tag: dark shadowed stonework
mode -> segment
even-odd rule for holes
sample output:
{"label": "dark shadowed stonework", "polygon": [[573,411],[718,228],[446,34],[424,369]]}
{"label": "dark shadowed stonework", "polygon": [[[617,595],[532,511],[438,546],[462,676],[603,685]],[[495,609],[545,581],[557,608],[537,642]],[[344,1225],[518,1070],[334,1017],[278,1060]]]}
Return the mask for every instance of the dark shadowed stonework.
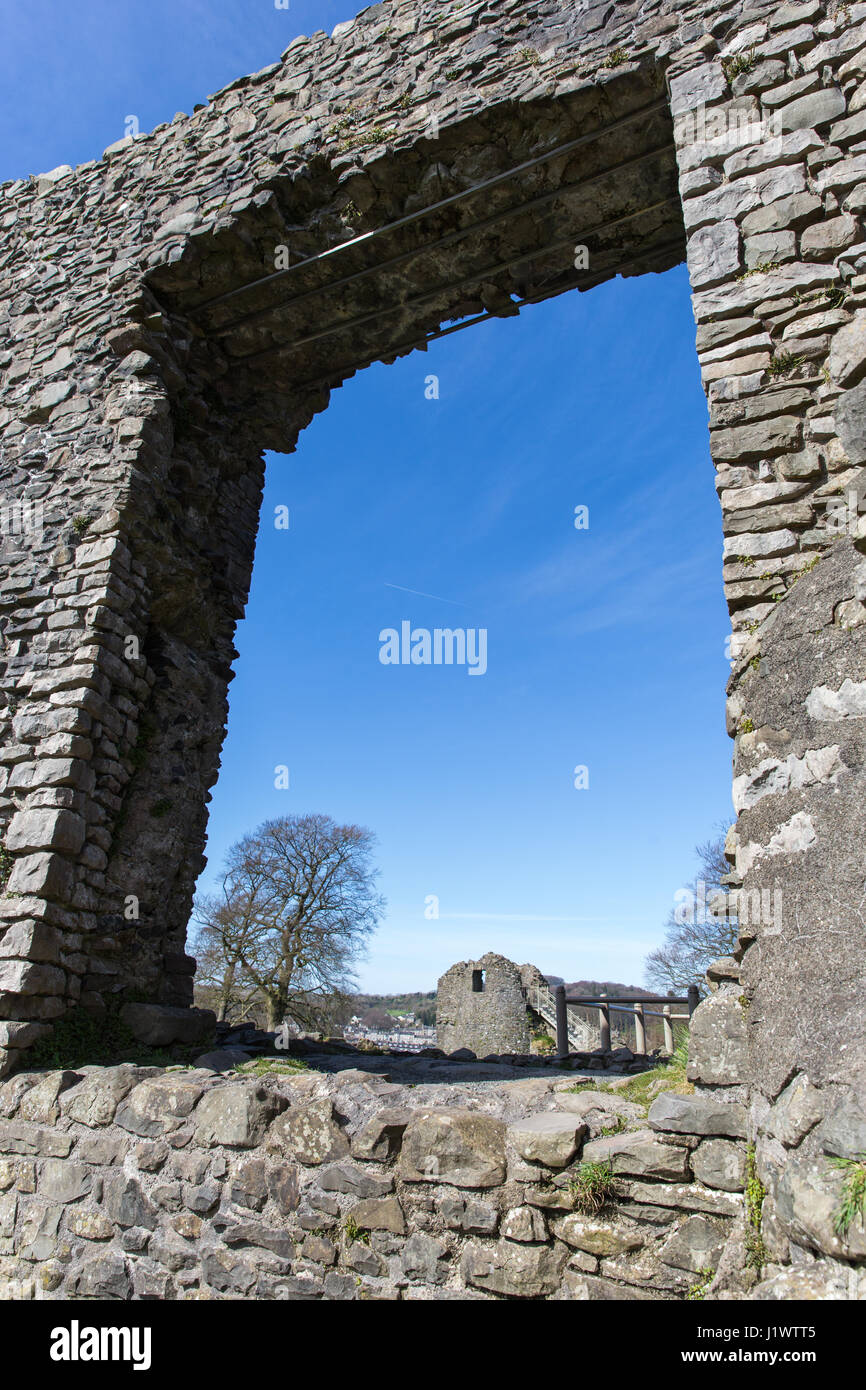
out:
{"label": "dark shadowed stonework", "polygon": [[[724,537],[723,576],[733,627],[727,712],[738,819],[729,841],[733,885],[747,905],[736,962],[696,1020],[691,1072],[701,1092],[747,1106],[766,1200],[764,1237],[780,1261],[829,1256],[844,1274],[857,1253],[832,1233],[834,1156],[863,1150],[866,662],[863,478],[866,450],[866,6],[648,1],[579,6],[559,0],[471,0],[459,7],[393,0],[326,35],[297,40],[273,66],[230,85],[194,114],[109,148],[102,160],[0,186],[0,479],[3,507],[0,817],[10,873],[0,912],[0,1072],[12,1070],[51,1023],[79,1003],[98,1013],[116,995],[176,1006],[191,1002],[193,963],[185,954],[186,922],[202,858],[209,791],[217,778],[236,623],[247,601],[266,448],[288,451],[340,382],[371,360],[393,360],[461,316],[517,315],[519,303],[688,261]],[[289,248],[290,273],[273,277],[279,247]]]}

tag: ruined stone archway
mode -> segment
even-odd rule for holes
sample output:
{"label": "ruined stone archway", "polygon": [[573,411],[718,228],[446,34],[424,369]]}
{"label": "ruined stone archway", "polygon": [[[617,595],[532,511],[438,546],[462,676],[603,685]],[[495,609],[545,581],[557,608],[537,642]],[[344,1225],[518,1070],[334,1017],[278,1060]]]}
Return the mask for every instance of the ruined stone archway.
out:
{"label": "ruined stone archway", "polygon": [[[858,113],[845,108],[861,77],[858,16],[826,18],[818,5],[743,7],[471,3],[455,8],[393,0],[326,35],[296,41],[273,67],[231,85],[191,117],[111,148],[102,161],[4,187],[2,486],[17,520],[5,528],[3,823],[10,873],[0,921],[0,1060],[8,1069],[52,1021],[79,1003],[97,1011],[112,996],[189,1004],[193,967],[183,943],[224,729],[234,627],[247,597],[266,449],[287,452],[336,384],[372,360],[389,360],[470,317],[519,313],[519,305],[613,276],[666,268],[688,257],[726,537],[725,577],[734,630],[729,708],[739,826],[730,851],[753,908],[734,962],[695,1026],[695,1079],[739,1101],[750,1084],[786,1230],[797,1226],[797,1194],[770,1106],[797,1073],[808,1073],[813,1128],[825,1111],[844,1109],[865,1065],[859,983],[863,960],[864,587],[856,546],[864,411]],[[783,134],[774,141],[765,123],[780,110]]]}

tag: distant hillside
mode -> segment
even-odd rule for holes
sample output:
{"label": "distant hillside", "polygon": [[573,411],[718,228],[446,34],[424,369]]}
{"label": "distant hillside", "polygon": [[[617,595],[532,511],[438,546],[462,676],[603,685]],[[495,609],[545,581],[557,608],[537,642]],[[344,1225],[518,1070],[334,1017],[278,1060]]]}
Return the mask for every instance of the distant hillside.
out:
{"label": "distant hillside", "polygon": [[348,996],[347,1002],[351,1013],[361,1017],[371,1010],[384,1011],[392,1016],[413,1013],[418,1021],[429,1026],[435,1025],[436,1005],[436,991],[429,992],[413,992],[401,994],[356,994]]}
{"label": "distant hillside", "polygon": [[[611,997],[640,998],[647,998],[654,997],[654,992],[643,987],[622,984],[618,982],[590,980],[581,980],[566,984],[566,993],[572,995],[595,996],[603,992]],[[564,982],[561,977],[545,976],[552,988]]]}

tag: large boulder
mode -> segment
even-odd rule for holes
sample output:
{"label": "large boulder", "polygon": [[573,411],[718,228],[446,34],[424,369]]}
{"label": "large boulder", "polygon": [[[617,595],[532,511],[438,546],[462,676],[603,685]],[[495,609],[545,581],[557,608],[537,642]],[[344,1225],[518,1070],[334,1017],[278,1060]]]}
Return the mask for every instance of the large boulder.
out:
{"label": "large boulder", "polygon": [[489,1115],[462,1110],[442,1109],[417,1113],[405,1131],[399,1163],[399,1174],[405,1182],[444,1183],[464,1188],[487,1188],[500,1185],[506,1177],[505,1146],[505,1124]]}

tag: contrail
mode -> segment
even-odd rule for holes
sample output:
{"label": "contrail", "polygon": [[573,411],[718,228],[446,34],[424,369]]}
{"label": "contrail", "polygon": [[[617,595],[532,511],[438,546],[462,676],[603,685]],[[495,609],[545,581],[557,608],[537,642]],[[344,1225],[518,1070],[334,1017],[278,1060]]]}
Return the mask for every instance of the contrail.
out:
{"label": "contrail", "polygon": [[402,586],[386,582],[384,586],[414,595],[428,598],[454,606],[469,606],[464,603],[457,601],[447,599],[440,596],[434,595]]}

